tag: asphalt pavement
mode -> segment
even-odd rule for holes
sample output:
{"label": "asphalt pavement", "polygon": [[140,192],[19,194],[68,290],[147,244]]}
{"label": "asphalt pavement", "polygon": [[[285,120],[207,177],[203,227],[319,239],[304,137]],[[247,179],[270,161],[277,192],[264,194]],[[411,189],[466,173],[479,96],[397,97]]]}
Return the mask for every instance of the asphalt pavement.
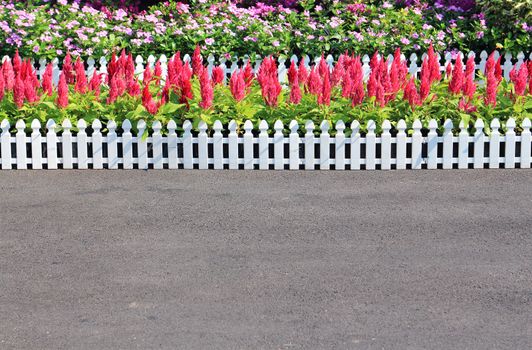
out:
{"label": "asphalt pavement", "polygon": [[454,349],[532,349],[532,170],[515,170],[310,172],[264,171],[0,171],[0,349]]}

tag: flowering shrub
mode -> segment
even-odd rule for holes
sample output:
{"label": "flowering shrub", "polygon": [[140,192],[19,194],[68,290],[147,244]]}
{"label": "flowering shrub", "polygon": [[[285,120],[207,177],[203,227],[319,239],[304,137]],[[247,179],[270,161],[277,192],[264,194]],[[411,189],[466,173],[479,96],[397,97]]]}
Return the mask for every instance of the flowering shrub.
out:
{"label": "flowering shrub", "polygon": [[471,1],[438,0],[434,1],[408,0],[398,1],[364,0],[341,1],[336,0],[300,1],[295,5],[290,0],[272,5],[250,2],[247,7],[242,7],[242,2],[223,2],[210,0],[192,1],[188,4],[171,0],[152,7],[148,11],[132,12],[135,1],[114,7],[107,7],[112,1],[94,0],[88,3],[68,0],[26,2],[11,0],[0,0],[0,55],[13,55],[16,48],[26,57],[41,58],[64,57],[68,51],[75,55],[98,57],[111,54],[113,50],[127,49],[134,55],[164,54],[170,55],[177,51],[191,53],[196,44],[200,44],[205,52],[226,56],[236,55],[301,54],[318,55],[323,51],[337,56],[347,50],[356,52],[371,53],[377,50],[387,54],[392,47],[401,46],[406,53],[425,51],[431,41],[437,50],[492,50],[496,48],[514,52],[530,50],[532,26],[527,25],[526,18],[512,20],[507,26],[495,16],[477,13],[478,5],[469,11]]}
{"label": "flowering shrub", "polygon": [[135,75],[132,55],[124,52],[119,56],[113,56],[108,66],[108,74],[104,76],[96,72],[88,80],[81,60],[66,56],[57,89],[52,85],[52,65],[48,66],[40,81],[29,60],[22,60],[18,54],[3,64],[0,75],[0,120],[7,118],[13,126],[18,119],[29,120],[38,119],[43,122],[51,118],[58,121],[84,119],[91,123],[96,117],[102,121],[127,119],[167,122],[172,119],[179,121],[192,120],[196,126],[201,119],[211,126],[216,119],[226,123],[233,118],[241,124],[248,119],[256,123],[263,119],[271,123],[280,118],[286,125],[293,119],[301,123],[307,120],[336,122],[356,119],[360,121],[374,120],[379,123],[386,119],[396,122],[404,118],[410,123],[415,119],[428,120],[435,118],[442,122],[449,117],[457,126],[460,120],[467,122],[481,117],[487,126],[494,116],[503,121],[511,116],[519,121],[526,117],[532,117],[532,62],[526,62],[510,73],[511,83],[503,79],[500,63],[493,54],[488,59],[484,76],[476,76],[473,57],[466,61],[465,70],[461,60],[447,66],[445,72],[440,72],[438,59],[431,47],[422,65],[419,79],[409,75],[406,63],[400,59],[401,52],[397,49],[391,66],[376,53],[370,61],[371,73],[367,82],[363,81],[362,65],[359,56],[343,54],[331,71],[324,59],[308,69],[305,65],[292,63],[288,71],[288,86],[283,89],[278,80],[276,61],[271,57],[264,60],[259,68],[258,73],[254,74],[249,63],[235,72],[225,86],[223,72],[218,66],[210,75],[204,65],[200,50],[196,49],[190,66],[177,54],[168,63],[168,76],[163,80],[161,67],[158,62],[152,71],[149,67],[144,71],[142,83]]}

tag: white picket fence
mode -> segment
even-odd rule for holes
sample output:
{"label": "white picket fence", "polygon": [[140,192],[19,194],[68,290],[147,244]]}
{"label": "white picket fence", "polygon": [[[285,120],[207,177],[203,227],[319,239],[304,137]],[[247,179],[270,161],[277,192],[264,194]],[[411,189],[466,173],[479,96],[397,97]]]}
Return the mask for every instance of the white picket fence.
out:
{"label": "white picket fence", "polygon": [[[226,81],[232,74],[232,73],[247,63],[250,59],[248,55],[241,57],[233,57],[229,60],[222,56],[217,59],[211,54],[205,60],[210,74],[215,66],[220,65],[225,71]],[[140,56],[135,57],[135,72],[141,81],[143,77],[142,74],[144,72],[146,65],[153,69],[157,61],[161,61],[162,75],[166,79],[167,71],[167,65],[168,59],[165,55],[161,55],[158,59],[155,56],[151,55],[146,59]],[[307,69],[312,62],[319,63],[322,57],[316,57],[312,60],[307,54],[300,58],[293,54],[289,59],[282,57],[277,58],[278,64],[278,76],[281,83],[287,83],[287,73],[289,66],[292,61],[298,63],[300,59],[304,60]],[[508,80],[512,69],[516,66],[519,68],[524,61],[528,59],[532,60],[532,52],[527,56],[522,51],[514,57],[509,53],[503,53],[502,67],[504,77]],[[107,74],[107,69],[108,61],[106,57],[102,57],[97,61],[93,58],[89,58],[85,63],[86,71],[88,77],[92,77],[95,70],[103,74]],[[476,57],[476,68],[478,72],[483,73],[489,55],[486,51],[482,51],[479,55],[474,52],[470,52],[466,55],[462,53],[458,55],[463,59],[471,57]],[[420,72],[422,62],[426,55],[425,53],[420,57],[413,53],[408,59],[407,63],[410,75],[416,75]],[[59,59],[56,58],[51,61],[53,66],[53,82],[57,85],[61,71]],[[362,59],[364,75],[364,79],[367,80],[371,70],[369,64],[371,57],[363,54]],[[46,59],[40,59],[36,68],[37,74],[41,79],[48,63]],[[442,73],[449,62],[454,62],[450,53],[447,53],[442,63],[440,54],[441,69]],[[335,58],[331,55],[327,55],[325,59],[330,69],[334,66]],[[256,73],[262,61],[261,57],[257,56],[254,61],[253,69]],[[183,62],[191,62],[191,57],[187,53],[183,58]],[[389,64],[393,61],[393,54],[386,57]],[[496,51],[496,58],[499,59],[500,53]],[[4,56],[2,62],[11,58]],[[406,57],[402,54],[402,60],[405,61]]]}
{"label": "white picket fence", "polygon": [[506,121],[506,132],[502,135],[499,121],[495,119],[491,124],[491,132],[488,137],[484,132],[484,123],[479,119],[475,124],[474,134],[470,135],[465,125],[460,123],[460,133],[454,136],[452,122],[448,119],[443,125],[443,132],[439,136],[437,121],[431,120],[428,125],[428,133],[422,134],[422,123],[418,119],[413,123],[411,137],[404,120],[399,121],[392,135],[392,127],[389,121],[382,122],[382,134],[376,135],[376,122],[368,121],[366,125],[367,132],[362,135],[360,122],[354,121],[350,124],[351,134],[346,137],[346,125],[341,120],[336,123],[334,137],[330,132],[330,122],[323,121],[318,129],[310,120],[303,126],[305,134],[299,132],[300,125],[295,121],[290,122],[287,130],[280,120],[273,125],[273,136],[269,132],[269,125],[262,120],[254,134],[254,125],[249,121],[244,122],[242,134],[235,121],[231,121],[225,131],[221,122],[216,121],[211,131],[203,121],[199,125],[199,133],[193,135],[191,122],[185,121],[182,126],[184,131],[180,136],[176,134],[177,124],[173,121],[169,122],[163,135],[163,127],[159,121],[153,123],[151,136],[143,136],[148,126],[143,120],[137,123],[137,135],[132,134],[132,124],[127,120],[122,123],[120,131],[115,121],[109,121],[106,126],[107,132],[103,134],[101,121],[95,120],[89,128],[84,119],[77,122],[78,131],[74,136],[71,121],[65,120],[60,127],[51,119],[46,124],[46,134],[41,133],[41,125],[37,119],[31,123],[32,134],[26,134],[26,124],[20,119],[15,125],[16,133],[11,135],[9,122],[5,119],[0,125],[0,163],[1,169],[170,169],[304,169],[308,170],[319,169],[353,170],[362,169],[434,169],[501,168],[530,168],[532,143],[530,119],[522,121],[520,135],[516,135],[514,118]]}

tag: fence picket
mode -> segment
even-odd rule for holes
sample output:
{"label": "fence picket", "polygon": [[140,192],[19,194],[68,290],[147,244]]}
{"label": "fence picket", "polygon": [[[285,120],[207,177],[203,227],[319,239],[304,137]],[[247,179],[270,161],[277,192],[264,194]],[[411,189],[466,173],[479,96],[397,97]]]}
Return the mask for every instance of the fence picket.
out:
{"label": "fence picket", "polygon": [[530,127],[531,129],[531,122],[529,118],[525,118],[522,123],[523,130],[521,134],[521,155],[520,168],[531,168],[531,155],[532,141]]}
{"label": "fence picket", "polygon": [[208,169],[208,140],[207,129],[208,127],[204,120],[200,120],[198,127],[199,131],[198,138],[198,168],[203,170]]}
{"label": "fence picket", "polygon": [[467,169],[468,167],[469,142],[469,136],[466,125],[462,119],[459,124],[460,132],[458,138],[459,138],[458,153],[458,169]]}
{"label": "fence picket", "polygon": [[62,138],[62,151],[63,165],[63,169],[73,169],[73,163],[72,136],[71,132],[72,124],[69,119],[65,119],[62,124],[63,129]]}
{"label": "fence picket", "polygon": [[238,136],[236,131],[237,127],[237,124],[235,120],[231,120],[228,125],[229,131],[228,139],[229,147],[229,169],[234,170],[238,169]]}
{"label": "fence picket", "polygon": [[438,147],[438,138],[437,129],[438,125],[436,119],[431,119],[429,122],[429,132],[427,136],[427,169],[437,169],[438,159],[438,153],[437,155]]}
{"label": "fence picket", "polygon": [[475,123],[474,146],[474,168],[479,169],[484,167],[484,157],[485,137],[483,129],[484,125],[482,119],[477,119]]}
{"label": "fence picket", "polygon": [[390,132],[391,128],[391,124],[389,120],[385,120],[382,124],[381,147],[381,169],[386,170],[391,170],[391,136]]}
{"label": "fence picket", "polygon": [[450,119],[446,119],[443,126],[444,127],[443,138],[443,162],[442,169],[452,169],[453,165],[453,136],[452,131],[453,127],[453,123]]}
{"label": "fence picket", "polygon": [[214,169],[219,170],[223,170],[223,136],[221,132],[223,127],[221,122],[217,119],[214,123],[213,128],[214,132],[213,137],[213,151],[214,165]]}
{"label": "fence picket", "polygon": [[342,120],[338,120],[335,126],[336,131],[335,142],[335,170],[345,170],[345,136],[344,132],[345,128],[345,124]]}
{"label": "fence picket", "polygon": [[193,169],[193,155],[192,136],[191,132],[192,124],[190,121],[186,120],[183,124],[183,129],[184,131],[182,136],[183,148],[183,165],[184,169]]}
{"label": "fence picket", "polygon": [[130,121],[127,119],[123,121],[122,126],[123,131],[122,138],[123,162],[123,169],[133,169],[133,142],[131,130],[132,126]]}
{"label": "fence picket", "polygon": [[167,139],[168,147],[168,159],[169,169],[178,169],[178,143],[176,131],[177,126],[174,120],[170,120],[167,125],[168,133]]}
{"label": "fence picket", "polygon": [[253,124],[250,120],[246,120],[244,124],[244,130],[245,132],[243,137],[244,145],[244,169],[249,170],[254,169],[253,160],[253,131],[252,133],[253,128]]}
{"label": "fence picket", "polygon": [[320,169],[325,170],[330,169],[330,142],[329,127],[330,129],[329,121],[323,120],[320,125],[321,132],[320,137]]}
{"label": "fence picket", "polygon": [[92,124],[93,131],[92,138],[92,149],[93,169],[103,169],[103,140],[101,132],[102,124],[98,119],[95,119]]}
{"label": "fence picket", "polygon": [[407,136],[405,131],[407,126],[405,121],[406,120],[402,119],[397,122],[397,128],[398,132],[396,138],[396,158],[397,156],[396,169],[402,170],[406,169],[407,151]]}
{"label": "fence picket", "polygon": [[499,133],[500,124],[499,120],[495,118],[492,121],[490,125],[491,129],[491,134],[489,140],[489,168],[494,169],[499,168],[500,164],[499,160],[500,154],[500,131]]}
{"label": "fence picket", "polygon": [[46,125],[48,131],[46,136],[47,162],[47,169],[58,169],[57,144],[57,139],[56,130],[57,126],[54,120],[50,119]]}
{"label": "fence picket", "polygon": [[23,120],[19,119],[16,124],[17,133],[16,134],[16,158],[17,169],[27,169],[27,159],[26,144],[25,123]]}
{"label": "fence picket", "polygon": [[2,169],[12,169],[11,158],[11,136],[9,131],[10,127],[10,124],[6,118],[1,122],[0,127],[2,130],[0,137],[1,151]]}
{"label": "fence picket", "polygon": [[376,124],[373,120],[369,120],[367,123],[366,146],[366,153],[365,157],[366,163],[366,170],[372,170],[376,169],[376,133],[375,135]]}
{"label": "fence picket", "polygon": [[31,143],[32,165],[32,169],[36,170],[38,169],[42,169],[42,136],[40,131],[41,125],[38,119],[34,119],[31,124],[32,131],[31,138]]}
{"label": "fence picket", "polygon": [[274,129],[275,131],[273,140],[274,144],[274,170],[280,170],[284,169],[284,145],[283,124],[281,120],[277,120],[274,125]]}
{"label": "fence picket", "polygon": [[154,169],[163,169],[163,138],[161,133],[162,125],[160,121],[154,121],[152,125],[153,132],[152,137],[153,162]]}
{"label": "fence picket", "polygon": [[516,125],[514,118],[509,118],[506,124],[507,130],[505,134],[505,168],[515,168],[515,151],[516,135],[514,130]]}
{"label": "fence picket", "polygon": [[306,129],[305,138],[305,170],[315,170],[315,138],[314,134],[315,126],[311,120],[307,120],[305,123],[305,131]]}
{"label": "fence picket", "polygon": [[119,160],[118,157],[118,140],[116,132],[117,125],[114,120],[109,120],[107,123],[107,127],[108,131],[107,136],[107,161],[108,169],[118,169]]}
{"label": "fence picket", "polygon": [[350,170],[359,170],[361,163],[361,154],[360,156],[361,148],[360,123],[355,119],[350,125],[351,131],[350,145],[351,161]]}
{"label": "fence picket", "polygon": [[296,120],[291,120],[289,127],[290,131],[289,140],[289,170],[299,170],[300,161],[299,154],[300,138],[298,132],[299,126]]}
{"label": "fence picket", "polygon": [[269,169],[269,148],[268,131],[267,133],[268,128],[268,124],[265,120],[261,120],[259,124],[259,169],[264,170]]}
{"label": "fence picket", "polygon": [[422,143],[423,139],[421,131],[422,125],[419,119],[416,119],[413,124],[412,145],[412,169],[421,169],[423,160],[422,155]]}

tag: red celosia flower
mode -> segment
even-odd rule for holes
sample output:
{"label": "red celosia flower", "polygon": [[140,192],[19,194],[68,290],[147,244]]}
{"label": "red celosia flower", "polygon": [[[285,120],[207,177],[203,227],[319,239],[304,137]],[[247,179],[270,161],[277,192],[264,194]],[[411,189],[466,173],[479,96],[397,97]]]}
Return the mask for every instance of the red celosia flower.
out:
{"label": "red celosia flower", "polygon": [[404,99],[408,101],[413,110],[416,106],[421,104],[420,97],[417,90],[414,77],[412,77],[408,82],[405,87],[404,90]]}
{"label": "red celosia flower", "polygon": [[342,97],[346,98],[350,98],[351,97],[354,85],[353,84],[354,67],[352,64],[346,71],[342,80]]}
{"label": "red celosia flower", "polygon": [[65,74],[63,71],[60,76],[58,87],[58,96],[56,100],[56,103],[59,108],[64,108],[68,106],[68,86]]}
{"label": "red celosia flower", "polygon": [[13,90],[13,96],[15,104],[19,109],[23,106],[25,97],[25,88],[24,83],[21,78],[20,74],[17,74],[15,81],[15,84]]}
{"label": "red celosia flower", "polygon": [[184,103],[188,105],[188,101],[193,98],[193,95],[191,81],[192,71],[188,65],[184,65],[181,69],[181,71],[178,78],[178,82],[180,94],[180,103]]}
{"label": "red celosia flower", "polygon": [[107,103],[110,104],[114,103],[117,99],[119,95],[118,86],[118,79],[119,79],[115,74],[111,79],[109,87],[109,95],[107,99]]}
{"label": "red celosia flower", "polygon": [[386,104],[385,88],[384,87],[380,81],[377,81],[376,92],[376,101],[379,106],[384,107]]}
{"label": "red celosia flower", "polygon": [[302,84],[306,84],[309,75],[308,70],[307,70],[303,59],[302,58],[299,65],[298,74],[298,81]]}
{"label": "red celosia flower", "polygon": [[495,65],[495,73],[494,71],[495,76],[499,82],[501,82],[503,78],[503,74],[501,64],[502,55],[497,61]]}
{"label": "red celosia flower", "polygon": [[31,76],[27,76],[25,81],[24,82],[24,91],[25,97],[28,102],[32,103],[38,100],[38,99],[35,87],[34,88],[33,80]]}
{"label": "red celosia flower", "polygon": [[463,92],[465,96],[469,97],[469,99],[472,99],[476,91],[475,74],[475,62],[473,57],[470,57],[466,63],[465,80],[463,87]]}
{"label": "red celosia flower", "polygon": [[150,114],[154,115],[156,114],[158,110],[158,106],[156,102],[154,101],[152,96],[149,90],[149,84],[146,84],[143,90],[142,97],[142,104],[145,108]]}
{"label": "red celosia flower", "polygon": [[296,65],[294,61],[291,61],[291,64],[288,70],[287,75],[289,85],[293,84],[294,81],[298,74],[298,71]]}
{"label": "red celosia flower", "polygon": [[75,63],[75,70],[76,76],[75,91],[82,94],[86,93],[88,87],[87,86],[87,81],[86,74],[83,62],[82,63],[79,57],[78,57]]}
{"label": "red celosia flower", "polygon": [[370,65],[371,71],[377,70],[380,65],[380,60],[378,51],[376,51],[372,57],[370,61]]}
{"label": "red celosia flower", "polygon": [[455,94],[459,94],[462,90],[464,76],[462,60],[460,54],[457,58],[452,74],[451,80],[448,88],[451,93]]}
{"label": "red celosia flower", "polygon": [[493,68],[486,72],[486,90],[485,103],[488,105],[495,107],[497,102],[497,89],[499,84],[499,80],[498,79],[495,75],[495,68],[494,70]]}
{"label": "red celosia flower", "polygon": [[205,67],[199,72],[201,100],[199,106],[204,109],[210,109],[213,103],[213,89],[211,80],[209,76],[208,71]]}
{"label": "red celosia flower", "polygon": [[158,60],[155,65],[154,70],[153,76],[157,78],[160,79],[162,78],[162,71],[161,62]]}
{"label": "red celosia flower", "polygon": [[220,66],[216,66],[218,67],[214,67],[212,71],[212,79],[214,86],[223,84],[225,74],[224,69]]}
{"label": "red celosia flower", "polygon": [[321,79],[323,79],[325,75],[331,74],[330,73],[329,68],[327,63],[325,59],[323,54],[322,54],[318,67],[318,71]]}
{"label": "red celosia flower", "polygon": [[473,105],[469,102],[464,99],[466,98],[461,98],[458,105],[459,109],[467,113],[472,113],[477,111],[477,107]]}
{"label": "red celosia flower", "polygon": [[298,80],[298,76],[297,73],[294,77],[294,78],[290,87],[290,97],[289,99],[290,103],[295,104],[299,104],[302,98],[302,95]]}
{"label": "red celosia flower", "polygon": [[376,65],[375,63],[375,68],[372,68],[367,85],[368,95],[370,97],[376,96],[378,80],[379,72],[379,68],[380,64],[378,62]]}
{"label": "red celosia flower", "polygon": [[529,94],[532,94],[532,60],[528,62],[529,81]]}
{"label": "red celosia flower", "polygon": [[5,90],[5,80],[3,74],[2,75],[0,71],[0,100],[1,102],[4,96]]}
{"label": "red celosia flower", "polygon": [[247,93],[249,93],[252,83],[254,79],[254,75],[252,67],[249,60],[244,68],[244,79],[246,86]]}
{"label": "red celosia flower", "polygon": [[201,53],[199,45],[196,45],[196,47],[193,54],[192,60],[192,64],[193,74],[197,76],[200,74],[203,67]]}
{"label": "red celosia flower", "polygon": [[329,76],[330,76],[328,69],[323,76],[321,90],[318,97],[318,104],[325,105],[330,105],[331,99],[331,87],[330,80]]}
{"label": "red celosia flower", "polygon": [[318,72],[319,68],[315,66],[315,67],[311,68],[309,76],[307,80],[307,88],[308,92],[315,95],[319,95],[319,94],[321,90],[322,82]]}
{"label": "red celosia flower", "polygon": [[140,86],[137,79],[136,78],[132,78],[128,81],[127,86],[127,91],[129,95],[134,97],[136,96],[138,96],[142,93],[141,92]]}
{"label": "red celosia flower", "polygon": [[440,66],[438,58],[434,51],[432,43],[431,43],[429,47],[428,54],[428,64],[430,68],[430,84],[434,83],[433,82],[441,80]]}
{"label": "red celosia flower", "polygon": [[246,88],[244,78],[244,72],[242,71],[235,71],[231,77],[229,84],[231,93],[236,101],[239,102],[244,99],[244,98],[246,94]]}
{"label": "red celosia flower", "polygon": [[[143,73],[143,81],[145,85],[150,83],[151,80],[153,75],[152,76],[152,72],[149,66],[147,65]],[[169,72],[170,70],[170,63],[173,61],[170,61],[169,64]]]}
{"label": "red celosia flower", "polygon": [[51,63],[46,66],[46,67],[45,71],[43,75],[42,84],[42,88],[44,92],[45,93],[49,96],[52,96],[53,92],[53,67]]}
{"label": "red celosia flower", "polygon": [[[520,96],[524,95],[527,87],[528,71],[527,63],[525,62],[524,62],[516,73],[512,74],[511,75],[511,80],[514,84],[514,90],[516,95]],[[513,72],[515,71],[515,67],[512,71]]]}
{"label": "red celosia flower", "polygon": [[278,101],[278,97],[281,92],[281,86],[278,79],[277,66],[275,60],[271,57],[265,58],[260,67],[257,78],[260,86],[261,86],[262,96],[267,106],[274,107],[272,106],[277,106]]}
{"label": "red celosia flower", "polygon": [[446,66],[446,79],[450,79],[451,77],[453,66],[452,68],[452,64],[450,61]]}
{"label": "red celosia flower", "polygon": [[361,61],[358,55],[354,61],[354,62],[350,68],[350,72],[352,79],[353,83],[352,88],[352,104],[353,106],[362,104],[365,95],[363,77],[363,71]]}
{"label": "red celosia flower", "polygon": [[97,73],[96,70],[95,70],[91,79],[89,83],[89,90],[93,92],[95,96],[99,96],[100,95],[101,83],[101,74]]}
{"label": "red celosia flower", "polygon": [[8,91],[12,91],[14,87],[15,83],[15,74],[14,69],[10,60],[6,60],[3,64],[2,68],[2,72],[4,77],[6,90]]}
{"label": "red celosia flower", "polygon": [[15,74],[20,74],[22,66],[22,61],[19,55],[19,53],[18,49],[17,49],[13,58],[12,64]]}
{"label": "red celosia flower", "polygon": [[68,51],[63,62],[62,72],[64,73],[66,80],[67,84],[71,84],[74,83],[74,79],[75,79],[73,72],[73,65],[71,57],[69,52]]}
{"label": "red celosia flower", "polygon": [[420,94],[420,98],[421,102],[425,101],[428,96],[430,92],[431,86],[431,80],[433,72],[432,71],[432,67],[430,67],[429,59],[425,58],[423,61],[421,71],[421,79]]}
{"label": "red celosia flower", "polygon": [[125,66],[124,64],[125,79],[128,81],[135,78],[135,67],[132,55],[130,52],[127,56]]}

